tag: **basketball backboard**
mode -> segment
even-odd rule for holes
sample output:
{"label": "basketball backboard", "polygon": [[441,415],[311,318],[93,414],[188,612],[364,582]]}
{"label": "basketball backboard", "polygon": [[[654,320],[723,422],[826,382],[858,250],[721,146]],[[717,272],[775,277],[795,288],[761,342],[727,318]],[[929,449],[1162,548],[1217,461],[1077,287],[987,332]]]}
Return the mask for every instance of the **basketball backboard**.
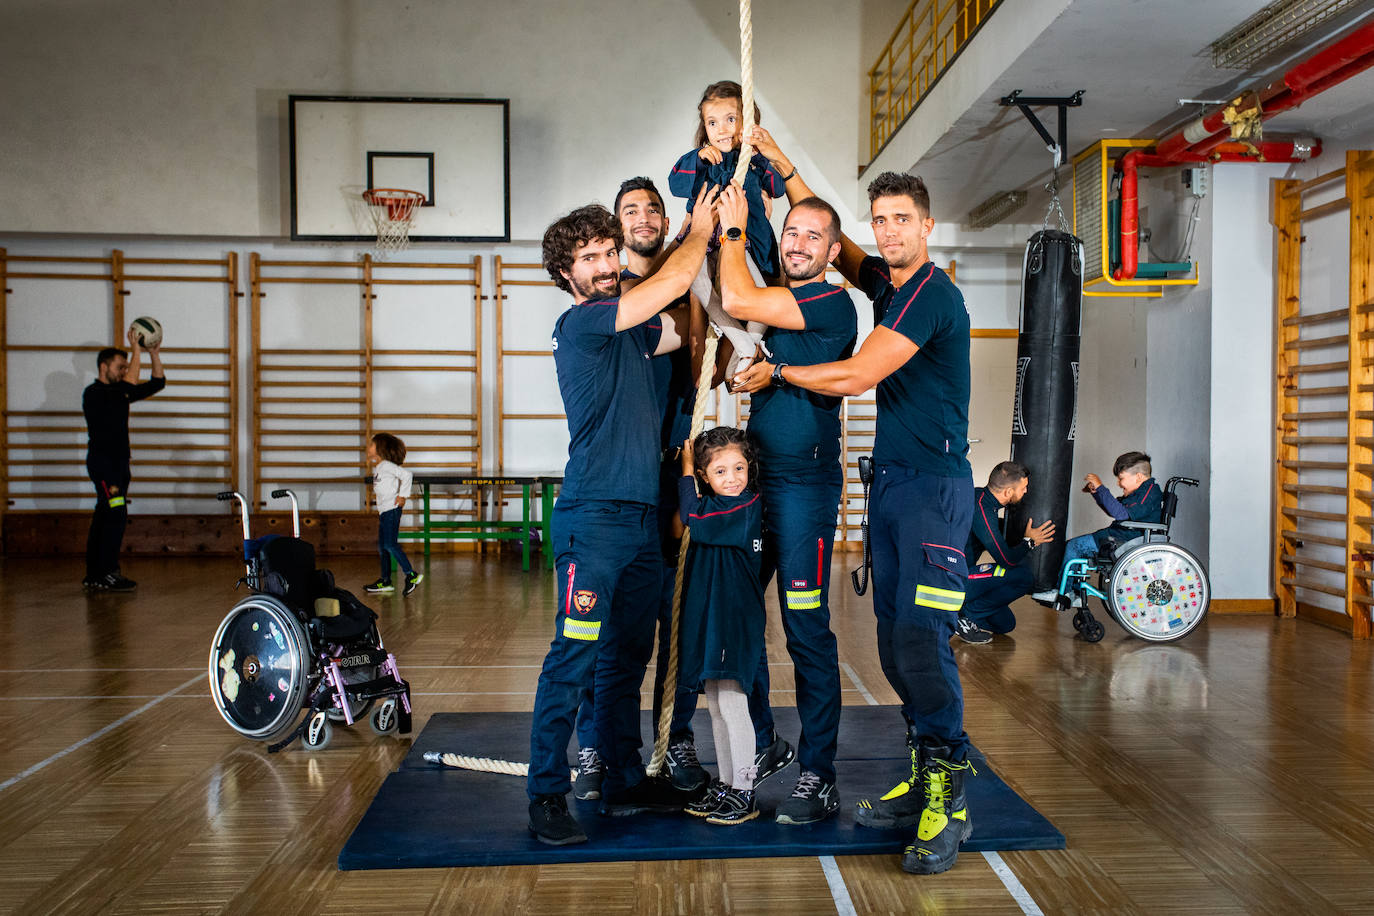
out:
{"label": "basketball backboard", "polygon": [[299,241],[365,241],[376,238],[360,198],[366,188],[406,188],[424,193],[427,202],[416,211],[410,241],[505,242],[510,238],[509,170],[509,100],[500,99],[293,96],[289,98],[291,238]]}

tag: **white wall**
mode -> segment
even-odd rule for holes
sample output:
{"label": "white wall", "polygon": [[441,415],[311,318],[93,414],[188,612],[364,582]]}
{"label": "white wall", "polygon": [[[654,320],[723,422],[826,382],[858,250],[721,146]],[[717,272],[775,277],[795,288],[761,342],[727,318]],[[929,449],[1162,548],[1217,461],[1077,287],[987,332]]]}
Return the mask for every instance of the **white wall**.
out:
{"label": "white wall", "polygon": [[1211,169],[1213,213],[1225,214],[1224,230],[1211,233],[1209,270],[1212,284],[1211,369],[1208,387],[1212,407],[1209,443],[1211,469],[1209,574],[1215,598],[1238,599],[1271,598],[1272,515],[1274,292],[1274,231],[1270,222],[1270,181],[1283,175],[1288,167],[1280,165],[1218,164]]}
{"label": "white wall", "polygon": [[[640,173],[664,180],[673,161],[691,145],[697,101],[705,84],[740,75],[737,0],[556,2],[552,0],[514,0],[498,4],[420,0],[399,4],[336,0],[167,2],[135,0],[119,4],[58,0],[7,3],[0,26],[8,41],[0,62],[0,162],[0,232],[276,237],[288,234],[285,104],[289,93],[511,98],[512,238],[536,240],[553,216],[595,198],[609,203],[620,180]],[[832,200],[844,215],[856,194],[854,87],[858,65],[858,11],[817,0],[762,0],[754,5],[756,90],[765,122],[794,155],[816,192]]]}

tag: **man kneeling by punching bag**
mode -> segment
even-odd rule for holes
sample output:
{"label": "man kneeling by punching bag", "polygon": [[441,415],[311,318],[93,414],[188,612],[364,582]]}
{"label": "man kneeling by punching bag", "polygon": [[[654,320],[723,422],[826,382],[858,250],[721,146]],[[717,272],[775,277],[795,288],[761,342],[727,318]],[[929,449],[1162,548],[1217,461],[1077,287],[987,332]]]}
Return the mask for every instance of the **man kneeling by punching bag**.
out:
{"label": "man kneeling by punching bag", "polygon": [[985,549],[993,561],[970,567],[964,605],[954,632],[967,644],[987,644],[995,634],[1006,634],[1015,627],[1016,621],[1009,604],[1032,591],[1035,579],[1029,565],[1021,563],[1036,546],[1053,540],[1057,528],[1051,519],[1033,527],[1033,519],[1028,519],[1022,537],[1010,546],[999,531],[998,516],[1004,507],[1020,503],[1028,491],[1029,475],[1025,467],[1013,461],[1003,461],[991,471],[986,488],[976,488],[971,531],[965,550],[966,557],[971,560],[979,558]]}

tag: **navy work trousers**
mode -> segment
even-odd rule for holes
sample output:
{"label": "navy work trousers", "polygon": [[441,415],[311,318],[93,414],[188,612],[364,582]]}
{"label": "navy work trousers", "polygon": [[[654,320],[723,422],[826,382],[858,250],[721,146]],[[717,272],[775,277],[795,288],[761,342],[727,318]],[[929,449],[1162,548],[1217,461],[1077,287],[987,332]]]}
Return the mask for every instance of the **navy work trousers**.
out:
{"label": "navy work trousers", "polygon": [[116,572],[119,568],[119,556],[127,522],[127,491],[130,481],[130,466],[87,460],[88,474],[95,488],[96,502],[88,534],[86,558],[86,578],[92,580]]}
{"label": "navy work trousers", "polygon": [[878,465],[871,493],[870,537],[878,651],[883,672],[901,701],[903,714],[917,735],[950,748],[953,761],[966,760],[969,742],[963,727],[963,694],[957,665],[949,641],[965,598],[967,567],[962,548],[967,540],[972,520],[973,486],[971,477],[942,477],[900,466]]}
{"label": "navy work trousers", "polygon": [[654,629],[663,576],[654,505],[629,502],[563,499],[556,504],[552,518],[552,537],[556,554],[558,601],[554,637],[539,676],[532,726],[528,792],[531,797],[566,793],[570,788],[568,748],[584,689],[594,683],[596,702],[595,746],[607,768],[603,791],[610,794],[642,780],[639,692],[653,647]]}
{"label": "navy work trousers", "polygon": [[[764,544],[761,573],[765,586],[776,573],[778,598],[787,649],[794,665],[797,708],[801,726],[798,748],[799,766],[833,783],[841,702],[836,638],[829,626],[828,587],[838,507],[844,476],[838,461],[804,474],[762,474],[759,481],[764,509]],[[759,750],[772,741],[773,719],[769,703],[769,679],[766,651],[749,700]]]}
{"label": "navy work trousers", "polygon": [[1009,607],[1010,603],[1032,592],[1034,583],[1032,573],[1027,565],[1004,567],[994,563],[985,563],[970,570],[965,603],[962,613],[980,626],[994,633],[1003,634],[1011,632],[1016,624],[1015,616]]}

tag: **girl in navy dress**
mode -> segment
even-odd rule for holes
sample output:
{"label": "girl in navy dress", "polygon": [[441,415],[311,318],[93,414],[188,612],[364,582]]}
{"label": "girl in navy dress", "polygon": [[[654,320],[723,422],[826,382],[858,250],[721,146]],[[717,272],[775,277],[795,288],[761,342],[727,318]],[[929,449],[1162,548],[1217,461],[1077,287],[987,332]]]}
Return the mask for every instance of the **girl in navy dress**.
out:
{"label": "girl in navy dress", "polygon": [[730,825],[741,823],[759,816],[754,791],[755,736],[744,686],[752,686],[763,651],[765,617],[763,588],[759,577],[761,557],[761,503],[756,487],[757,470],[753,447],[740,429],[719,426],[703,433],[683,451],[683,476],[679,481],[681,518],[691,533],[680,619],[680,684],[701,689],[708,700],[719,771],[704,797],[686,808],[690,814],[706,817],[708,823]]}

